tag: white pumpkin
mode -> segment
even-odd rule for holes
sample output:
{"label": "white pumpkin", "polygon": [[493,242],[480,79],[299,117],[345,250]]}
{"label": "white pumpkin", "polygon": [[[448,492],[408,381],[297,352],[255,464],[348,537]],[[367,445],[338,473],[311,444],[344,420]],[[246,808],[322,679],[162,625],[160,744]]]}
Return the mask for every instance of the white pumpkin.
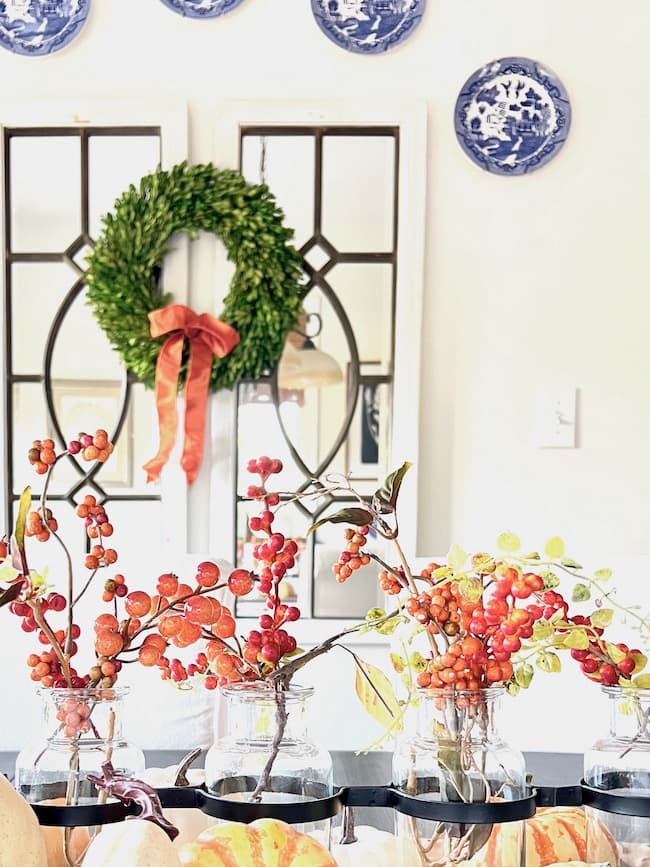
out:
{"label": "white pumpkin", "polygon": [[[180,831],[173,844],[177,849],[186,843],[192,842],[203,831],[216,824],[217,820],[197,809],[175,808],[168,808],[163,810],[165,817]],[[177,785],[177,781],[180,767],[185,775],[189,785],[200,786],[204,781],[204,771],[199,769],[188,769],[183,767],[185,760],[179,765],[146,768],[139,776],[142,780],[155,788],[171,787]]]}
{"label": "white pumpkin", "polygon": [[358,867],[362,864],[370,864],[374,867],[394,867],[398,862],[398,851],[396,837],[391,833],[369,826],[355,826],[354,835],[358,841],[346,844],[334,842],[331,849],[332,854],[339,867]]}
{"label": "white pumpkin", "polygon": [[84,858],[83,867],[137,867],[180,867],[180,862],[174,846],[167,834],[157,825],[151,821],[138,819],[128,819],[121,822],[104,825],[101,831],[92,841]]}
{"label": "white pumpkin", "polygon": [[36,815],[25,799],[16,791],[8,780],[0,773],[0,867],[47,867],[47,855],[45,842]]}

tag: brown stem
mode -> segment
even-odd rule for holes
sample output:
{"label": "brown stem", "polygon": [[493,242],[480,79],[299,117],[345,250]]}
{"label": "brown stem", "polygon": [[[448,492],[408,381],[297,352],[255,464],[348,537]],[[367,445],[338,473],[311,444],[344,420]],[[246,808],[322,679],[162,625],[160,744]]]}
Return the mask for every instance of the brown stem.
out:
{"label": "brown stem", "polygon": [[263,794],[269,786],[272,767],[277,757],[287,724],[288,716],[286,709],[286,695],[281,683],[274,684],[276,703],[276,707],[275,718],[276,728],[271,745],[271,751],[255,789],[251,795],[250,802],[259,803],[262,799]]}
{"label": "brown stem", "polygon": [[38,601],[35,602],[30,599],[26,600],[32,609],[34,618],[40,628],[46,636],[52,647],[52,649],[61,665],[62,671],[67,683],[68,687],[71,687],[71,678],[69,662],[67,655],[63,652],[55,636],[47,622],[41,613],[39,608]]}

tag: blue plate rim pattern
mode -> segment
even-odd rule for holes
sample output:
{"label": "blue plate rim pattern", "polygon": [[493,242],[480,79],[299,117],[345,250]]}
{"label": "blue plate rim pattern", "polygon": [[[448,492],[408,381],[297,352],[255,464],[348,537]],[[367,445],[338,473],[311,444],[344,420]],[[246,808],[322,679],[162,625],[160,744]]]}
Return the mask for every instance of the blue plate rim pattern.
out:
{"label": "blue plate rim pattern", "polygon": [[160,0],[167,8],[183,17],[195,19],[212,19],[228,13],[237,8],[245,0],[210,0],[211,5],[200,9],[194,7],[185,0]]}
{"label": "blue plate rim pattern", "polygon": [[23,44],[12,31],[7,29],[2,19],[5,13],[0,13],[0,46],[16,54],[24,56],[47,56],[64,48],[77,36],[86,22],[90,9],[91,0],[78,0],[78,8],[68,19],[64,27],[50,39],[40,46]]}
{"label": "blue plate rim pattern", "polygon": [[[519,56],[508,56],[493,61],[480,68],[467,79],[458,95],[454,111],[454,122],[456,135],[460,145],[473,162],[491,173],[507,175],[519,175],[529,173],[541,167],[551,160],[561,148],[569,134],[571,122],[571,107],[569,97],[565,87],[558,77],[548,66],[532,59]],[[475,144],[467,130],[466,113],[473,100],[476,93],[492,80],[509,72],[527,76],[543,87],[554,106],[557,117],[556,126],[541,148],[528,159],[511,165],[490,158]]]}
{"label": "blue plate rim pattern", "polygon": [[323,8],[331,0],[311,0],[311,5],[313,16],[322,32],[333,42],[343,49],[360,54],[381,54],[399,45],[409,37],[420,22],[424,14],[427,0],[414,0],[414,6],[406,12],[402,21],[393,33],[386,39],[377,44],[364,43],[355,40],[351,34],[344,33]]}

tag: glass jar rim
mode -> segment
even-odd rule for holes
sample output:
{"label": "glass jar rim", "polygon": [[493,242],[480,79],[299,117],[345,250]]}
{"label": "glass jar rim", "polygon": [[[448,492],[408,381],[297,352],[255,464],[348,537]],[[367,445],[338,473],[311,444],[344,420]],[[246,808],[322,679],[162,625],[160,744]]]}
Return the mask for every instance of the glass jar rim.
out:
{"label": "glass jar rim", "polygon": [[505,687],[501,684],[492,685],[473,689],[456,689],[452,686],[436,687],[418,687],[416,691],[421,696],[426,699],[433,698],[472,698],[481,696],[486,699],[495,699],[505,694]]}
{"label": "glass jar rim", "polygon": [[601,692],[611,698],[620,698],[637,697],[650,700],[650,688],[645,687],[610,685],[601,685]]}
{"label": "glass jar rim", "polygon": [[[265,682],[255,681],[228,684],[220,687],[221,693],[227,698],[237,697],[245,701],[264,701],[275,704],[277,693],[273,687]],[[300,685],[295,685],[281,690],[286,700],[293,701],[305,700],[314,694],[314,687],[304,687]]]}
{"label": "glass jar rim", "polygon": [[57,699],[76,698],[82,697],[98,701],[109,701],[125,697],[130,691],[130,686],[126,685],[117,687],[103,687],[99,686],[91,687],[41,687],[36,690],[38,695],[47,698],[52,697],[56,697]]}

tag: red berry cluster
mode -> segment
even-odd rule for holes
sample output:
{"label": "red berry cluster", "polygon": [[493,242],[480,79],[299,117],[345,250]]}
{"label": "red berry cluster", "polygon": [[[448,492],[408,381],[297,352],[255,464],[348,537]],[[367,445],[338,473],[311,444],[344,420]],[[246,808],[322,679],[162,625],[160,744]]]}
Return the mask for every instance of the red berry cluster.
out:
{"label": "red berry cluster", "polygon": [[571,649],[570,653],[573,659],[579,662],[581,670],[589,679],[607,686],[617,685],[620,679],[629,679],[639,667],[639,661],[644,658],[639,649],[630,647],[624,643],[611,644],[601,639],[605,629],[598,627],[593,627],[590,616],[575,615],[568,620],[579,627],[584,627],[585,631],[590,638],[588,648],[584,649]]}
{"label": "red berry cluster", "polygon": [[371,559],[369,555],[361,550],[366,543],[369,530],[369,526],[363,526],[353,529],[349,528],[345,530],[345,538],[347,543],[344,551],[341,552],[338,562],[332,566],[337,582],[343,583],[357,570],[362,566],[368,565]]}

